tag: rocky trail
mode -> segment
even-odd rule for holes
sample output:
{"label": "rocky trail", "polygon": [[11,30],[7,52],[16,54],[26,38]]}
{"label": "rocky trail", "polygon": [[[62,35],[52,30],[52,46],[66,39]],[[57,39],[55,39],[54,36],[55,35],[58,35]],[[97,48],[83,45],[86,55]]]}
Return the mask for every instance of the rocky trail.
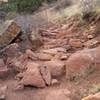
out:
{"label": "rocky trail", "polygon": [[[33,29],[32,31],[26,34],[23,32],[21,28],[16,25],[19,23],[12,24],[12,22],[11,22],[9,27],[2,33],[9,34],[7,35],[3,35],[8,38],[4,39],[0,38],[2,42],[0,43],[4,44],[4,47],[1,51],[2,51],[0,57],[0,100],[55,100],[100,100],[100,33],[100,17],[99,15],[95,15],[91,17],[87,18],[88,22],[84,20],[80,20],[80,16],[76,15],[78,16],[73,16],[68,19],[66,19],[66,21],[62,23],[57,23],[48,25],[48,27],[44,28],[39,28],[36,30]],[[91,96],[87,97],[86,98],[86,96],[90,95]],[[94,94],[96,95],[91,95],[89,94]],[[5,40],[7,39],[8,41]]]}

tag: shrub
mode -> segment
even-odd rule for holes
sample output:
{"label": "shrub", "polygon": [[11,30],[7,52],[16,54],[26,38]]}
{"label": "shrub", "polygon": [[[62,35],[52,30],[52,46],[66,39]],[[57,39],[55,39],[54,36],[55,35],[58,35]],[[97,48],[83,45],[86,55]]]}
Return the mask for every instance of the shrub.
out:
{"label": "shrub", "polygon": [[8,3],[4,3],[0,5],[0,9],[7,12],[11,11],[15,11],[20,13],[23,12],[29,12],[30,13],[34,11],[39,8],[39,7],[42,3],[44,0],[9,0],[9,2]]}
{"label": "shrub", "polygon": [[94,12],[95,8],[95,0],[80,0],[80,6],[82,14],[85,15],[89,13]]}

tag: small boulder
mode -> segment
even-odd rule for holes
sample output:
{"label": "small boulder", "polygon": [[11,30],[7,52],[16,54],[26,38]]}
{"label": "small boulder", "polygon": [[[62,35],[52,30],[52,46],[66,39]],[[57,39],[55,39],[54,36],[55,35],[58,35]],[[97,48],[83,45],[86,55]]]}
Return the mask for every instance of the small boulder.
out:
{"label": "small boulder", "polygon": [[58,77],[63,75],[64,73],[64,63],[62,61],[58,60],[51,60],[53,61],[49,61],[45,62],[43,66],[47,66],[49,69],[52,77]]}
{"label": "small boulder", "polygon": [[15,21],[12,20],[8,20],[6,21],[1,25],[0,26],[0,48],[2,48],[6,46],[12,42],[20,33],[21,32],[21,28],[19,27]]}
{"label": "small boulder", "polygon": [[39,65],[38,64],[33,62],[29,62],[27,65],[27,70],[22,73],[20,73],[19,77],[21,77],[22,78],[19,83],[25,86],[28,86],[26,85],[30,86],[29,85],[32,86],[36,87],[41,88],[45,87],[45,83],[42,77],[39,69]]}
{"label": "small boulder", "polygon": [[52,80],[51,84],[54,85],[59,85],[61,83],[56,79],[52,79]]}

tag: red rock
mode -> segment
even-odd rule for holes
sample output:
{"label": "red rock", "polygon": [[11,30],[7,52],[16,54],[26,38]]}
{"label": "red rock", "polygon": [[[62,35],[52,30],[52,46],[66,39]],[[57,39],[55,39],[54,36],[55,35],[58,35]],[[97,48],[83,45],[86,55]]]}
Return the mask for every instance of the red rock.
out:
{"label": "red rock", "polygon": [[49,69],[48,66],[42,66],[41,68],[40,66],[40,71],[42,76],[44,80],[47,85],[51,85],[51,74]]}
{"label": "red rock", "polygon": [[7,78],[9,74],[9,69],[6,67],[0,67],[0,78]]}
{"label": "red rock", "polygon": [[84,43],[84,46],[88,48],[95,47],[99,42],[100,44],[100,41],[99,41],[95,38],[92,39]]}
{"label": "red rock", "polygon": [[27,49],[26,52],[26,54],[25,54],[27,57],[32,59],[33,60],[38,60],[38,58],[36,54],[37,53],[35,53],[29,49]]}
{"label": "red rock", "polygon": [[51,60],[52,59],[52,55],[44,53],[37,53],[38,60],[47,61]]}
{"label": "red rock", "polygon": [[3,59],[0,59],[0,78],[6,78],[8,75],[9,71],[7,67],[4,63]]}
{"label": "red rock", "polygon": [[2,59],[0,59],[0,67],[5,67],[4,60]]}
{"label": "red rock", "polygon": [[82,44],[80,39],[70,39],[69,41],[69,45],[76,48],[82,47]]}
{"label": "red rock", "polygon": [[[44,87],[45,87],[45,83],[42,77],[39,69],[39,65],[37,63],[31,62],[27,64],[27,70],[18,76],[23,77],[22,78],[20,82],[20,84],[27,86],[28,85],[41,88]],[[20,76],[20,75],[21,75],[22,76]]]}
{"label": "red rock", "polygon": [[41,52],[53,55],[57,54],[59,52],[66,52],[66,49],[64,48],[52,48],[54,49],[50,49],[42,50]]}
{"label": "red rock", "polygon": [[9,68],[12,68],[12,71],[14,68],[14,70],[19,72],[25,70],[26,69],[26,65],[29,60],[27,57],[27,55],[22,55],[24,54],[20,55],[19,57],[12,58],[14,59],[8,58],[7,61],[8,62],[6,62]]}
{"label": "red rock", "polygon": [[11,44],[6,47],[4,51],[4,53],[5,53],[7,57],[14,57],[19,55],[17,54],[21,54],[20,53],[18,49],[19,45],[16,43],[12,44]]}
{"label": "red rock", "polygon": [[51,84],[54,85],[59,85],[61,83],[56,79],[52,79],[52,80]]}
{"label": "red rock", "polygon": [[69,58],[66,63],[66,77],[69,78],[73,78],[79,76],[77,77],[86,76],[90,74],[90,73],[96,70],[100,70],[100,47],[98,47],[94,49],[86,49],[79,52],[77,52],[71,56]]}
{"label": "red rock", "polygon": [[82,99],[83,100],[100,100],[100,92],[98,93],[97,93],[93,95],[89,95],[89,96]]}
{"label": "red rock", "polygon": [[64,63],[59,60],[56,60],[52,61],[48,61],[44,63],[45,64],[43,65],[48,67],[50,71],[52,76],[54,77],[58,77],[63,75],[64,73]]}
{"label": "red rock", "polygon": [[85,71],[91,66],[92,62],[92,58],[90,54],[84,53],[76,53],[74,54],[70,57],[66,63],[66,77],[72,77],[79,76],[85,74]]}
{"label": "red rock", "polygon": [[26,53],[27,57],[33,60],[39,60],[46,61],[51,60],[52,56],[50,54],[42,53],[36,53],[32,52],[29,48],[27,51],[26,49]]}

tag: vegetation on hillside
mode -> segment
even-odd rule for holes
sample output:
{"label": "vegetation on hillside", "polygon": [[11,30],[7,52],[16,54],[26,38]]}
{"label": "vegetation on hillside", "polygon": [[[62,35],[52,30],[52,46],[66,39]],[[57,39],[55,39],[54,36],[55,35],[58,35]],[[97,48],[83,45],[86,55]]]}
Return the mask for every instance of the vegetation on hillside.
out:
{"label": "vegetation on hillside", "polygon": [[42,2],[48,2],[51,0],[9,0],[9,2],[7,3],[2,3],[0,6],[0,10],[8,12],[12,11],[21,13],[22,12],[29,12],[30,13],[38,9],[39,7],[40,5],[41,7]]}

